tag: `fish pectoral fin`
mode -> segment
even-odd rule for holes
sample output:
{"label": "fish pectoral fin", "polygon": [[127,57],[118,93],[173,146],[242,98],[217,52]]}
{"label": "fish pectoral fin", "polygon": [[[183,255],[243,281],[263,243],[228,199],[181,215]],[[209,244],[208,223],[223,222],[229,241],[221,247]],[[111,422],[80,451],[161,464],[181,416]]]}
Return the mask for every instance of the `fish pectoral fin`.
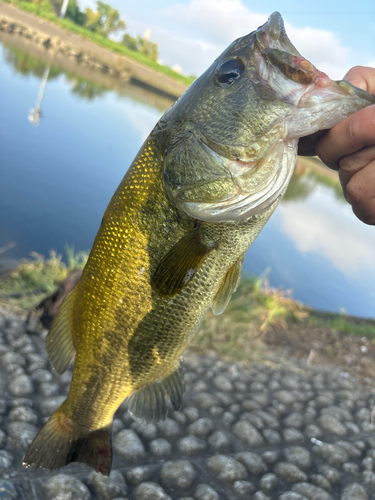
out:
{"label": "fish pectoral fin", "polygon": [[67,294],[58,311],[47,336],[45,341],[48,357],[53,368],[58,374],[62,374],[68,367],[73,360],[75,355],[75,349],[72,331],[72,311],[74,295],[74,289]]}
{"label": "fish pectoral fin", "polygon": [[137,420],[144,420],[147,422],[155,422],[165,419],[170,405],[177,411],[181,406],[183,394],[185,390],[185,384],[183,371],[179,363],[177,368],[170,373],[165,377],[154,381],[141,388],[131,395],[128,400],[128,409],[132,416]]}
{"label": "fish pectoral fin", "polygon": [[244,258],[244,253],[233,265],[228,271],[216,295],[213,303],[211,307],[214,315],[219,315],[224,311],[228,304],[230,300],[232,295],[236,290],[240,281],[242,270]]}
{"label": "fish pectoral fin", "polygon": [[199,226],[189,233],[178,242],[166,255],[161,261],[152,278],[152,287],[160,294],[166,296],[172,296],[181,291],[191,280],[202,265],[207,256],[217,245],[217,241],[211,241],[204,235],[201,226]]}

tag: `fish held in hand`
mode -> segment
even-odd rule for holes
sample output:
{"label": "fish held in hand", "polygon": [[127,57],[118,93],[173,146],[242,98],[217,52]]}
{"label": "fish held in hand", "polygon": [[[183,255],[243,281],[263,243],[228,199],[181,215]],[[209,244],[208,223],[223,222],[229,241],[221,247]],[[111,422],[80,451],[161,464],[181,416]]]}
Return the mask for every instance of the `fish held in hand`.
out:
{"label": "fish held in hand", "polygon": [[275,209],[286,189],[294,168],[299,138],[333,126],[350,114],[374,102],[374,97],[344,81],[334,82],[299,54],[287,37],[280,14],[274,13],[265,24],[252,33],[233,42],[211,66],[161,118],[143,145],[108,206],[81,279],[63,302],[46,339],[47,354],[56,373],[63,373],[75,356],[75,364],[69,395],[34,439],[25,456],[24,464],[55,469],[74,461],[83,462],[104,474],[109,474],[111,467],[111,427],[114,413],[126,397],[133,417],[151,422],[165,418],[169,406],[176,410],[180,407],[184,390],[183,372],[180,366],[180,356],[193,337],[209,308],[217,315],[224,310],[239,282],[245,253]]}

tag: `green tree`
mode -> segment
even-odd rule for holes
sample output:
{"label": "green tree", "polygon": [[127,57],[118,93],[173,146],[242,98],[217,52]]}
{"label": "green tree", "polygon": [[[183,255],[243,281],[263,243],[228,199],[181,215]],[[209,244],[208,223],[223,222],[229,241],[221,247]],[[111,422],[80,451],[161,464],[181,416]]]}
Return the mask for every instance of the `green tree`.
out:
{"label": "green tree", "polygon": [[122,41],[121,43],[125,46],[131,50],[136,51],[138,51],[137,39],[126,33],[126,34],[123,35]]}
{"label": "green tree", "polygon": [[93,100],[96,98],[101,97],[109,90],[103,85],[99,85],[89,80],[85,80],[78,77],[74,76],[73,80],[75,85],[72,88],[72,93],[76,94],[81,97],[89,101]]}
{"label": "green tree", "polygon": [[100,14],[97,12],[92,11],[92,9],[86,7],[85,12],[86,19],[85,22],[85,26],[91,30],[91,31],[98,32],[100,31]]}
{"label": "green tree", "polygon": [[[65,17],[70,19],[77,24],[84,25],[86,17],[84,13],[80,11],[79,6],[76,0],[69,0],[67,9]],[[60,14],[63,0],[50,0],[51,6],[52,4],[53,9],[58,17]],[[39,0],[34,0],[34,3],[38,1]]]}
{"label": "green tree", "polygon": [[92,9],[86,8],[85,12],[86,16],[86,20],[85,25],[90,29],[101,34],[106,37],[107,37],[111,34],[125,29],[126,27],[125,23],[120,19],[120,15],[117,9],[112,8],[110,5],[100,1],[97,1],[97,12],[93,12]]}
{"label": "green tree", "polygon": [[157,61],[159,54],[157,44],[143,38],[139,36],[135,38],[128,34],[124,34],[122,40],[122,44],[131,50],[138,51],[144,54],[152,60]]}
{"label": "green tree", "polygon": [[85,24],[86,18],[85,13],[80,11],[79,7],[76,0],[69,0],[69,1],[65,17],[69,18],[77,24],[82,26]]}

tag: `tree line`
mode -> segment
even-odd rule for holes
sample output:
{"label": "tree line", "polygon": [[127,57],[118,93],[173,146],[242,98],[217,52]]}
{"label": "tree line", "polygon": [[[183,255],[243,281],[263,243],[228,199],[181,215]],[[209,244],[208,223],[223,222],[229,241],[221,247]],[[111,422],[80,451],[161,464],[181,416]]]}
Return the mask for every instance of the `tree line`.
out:
{"label": "tree line", "polygon": [[[87,7],[84,11],[80,10],[77,0],[69,0],[68,6],[66,11],[65,18],[68,18],[78,25],[86,27],[92,31],[101,35],[106,38],[112,35],[126,30],[126,24],[120,17],[118,10],[101,1],[96,1],[96,12]],[[140,52],[156,62],[159,56],[157,44],[149,40],[147,36],[143,37],[139,36],[133,37],[128,33],[124,33],[120,42],[125,46],[131,50]],[[60,14],[63,0],[30,0],[31,3],[39,5],[49,3],[58,16]]]}

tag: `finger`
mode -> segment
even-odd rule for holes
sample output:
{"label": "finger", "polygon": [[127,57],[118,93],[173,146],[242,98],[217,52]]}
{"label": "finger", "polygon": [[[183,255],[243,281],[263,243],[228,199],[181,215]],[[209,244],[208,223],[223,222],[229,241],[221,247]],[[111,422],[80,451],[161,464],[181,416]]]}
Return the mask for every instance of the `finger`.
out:
{"label": "finger", "polygon": [[375,160],[354,174],[347,183],[345,189],[346,198],[352,206],[353,211],[358,218],[365,223],[371,225],[375,225]]}
{"label": "finger", "polygon": [[299,140],[298,147],[298,155],[307,156],[315,156],[316,152],[315,147],[317,139],[323,135],[327,131],[325,130],[320,130],[315,133],[305,137],[303,137]]}
{"label": "finger", "polygon": [[375,83],[374,79],[375,69],[373,68],[361,66],[357,66],[350,69],[347,73],[344,78],[349,81],[354,85],[370,93],[375,93]]}
{"label": "finger", "polygon": [[318,155],[326,165],[338,171],[340,158],[354,153],[367,146],[375,145],[375,105],[371,105],[355,113],[336,125],[333,129],[330,130],[317,141],[316,146],[316,151]]}
{"label": "finger", "polygon": [[[368,146],[357,152],[353,154],[344,157],[339,160],[339,176],[342,187],[345,194],[347,184],[355,173],[361,170],[371,163],[375,161],[375,146]],[[375,190],[375,183],[374,185],[374,192]]]}

